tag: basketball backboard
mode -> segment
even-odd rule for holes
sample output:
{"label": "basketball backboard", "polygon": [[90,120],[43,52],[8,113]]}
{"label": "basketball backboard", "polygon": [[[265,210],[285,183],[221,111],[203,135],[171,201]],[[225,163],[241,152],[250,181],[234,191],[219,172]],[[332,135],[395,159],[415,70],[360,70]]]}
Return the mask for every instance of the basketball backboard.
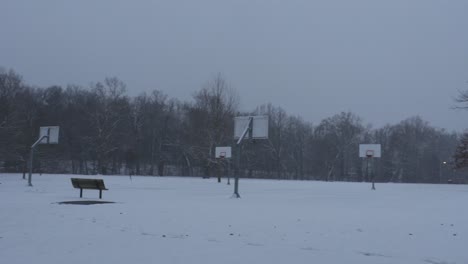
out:
{"label": "basketball backboard", "polygon": [[359,157],[364,158],[380,158],[381,156],[381,144],[360,144],[359,147]]}
{"label": "basketball backboard", "polygon": [[234,136],[235,139],[239,139],[242,135],[246,127],[249,123],[250,118],[252,118],[252,139],[267,139],[268,137],[268,132],[269,128],[268,123],[269,119],[268,116],[241,116],[239,117],[235,117],[235,121]]}
{"label": "basketball backboard", "polygon": [[40,144],[58,144],[59,136],[59,126],[48,126],[46,127],[40,127],[40,131],[39,138],[40,140],[43,136],[47,136],[47,137],[41,140]]}
{"label": "basketball backboard", "polygon": [[216,147],[215,150],[215,158],[231,158],[231,147]]}

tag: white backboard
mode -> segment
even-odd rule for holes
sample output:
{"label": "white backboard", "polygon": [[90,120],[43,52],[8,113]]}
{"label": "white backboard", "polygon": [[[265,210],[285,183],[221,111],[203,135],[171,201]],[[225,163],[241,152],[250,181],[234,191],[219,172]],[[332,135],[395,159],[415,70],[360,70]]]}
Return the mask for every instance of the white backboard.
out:
{"label": "white backboard", "polygon": [[215,150],[215,158],[231,158],[231,147],[216,147]]}
{"label": "white backboard", "polygon": [[[246,126],[248,125],[250,117],[251,118],[253,118],[252,129],[252,138],[255,139],[267,139],[268,137],[268,132],[269,128],[268,124],[269,120],[268,116],[241,116],[239,117],[235,117],[234,137],[235,139],[239,139],[244,131]],[[248,135],[245,137],[248,138]]]}
{"label": "white backboard", "polygon": [[41,144],[58,144],[59,136],[59,126],[49,126],[45,127],[40,127],[40,130],[39,139],[43,137],[44,136],[48,136],[48,138],[44,138],[40,143]]}
{"label": "white backboard", "polygon": [[359,157],[364,158],[368,157],[368,154],[371,153],[373,158],[380,158],[381,156],[381,144],[360,144],[359,147]]}

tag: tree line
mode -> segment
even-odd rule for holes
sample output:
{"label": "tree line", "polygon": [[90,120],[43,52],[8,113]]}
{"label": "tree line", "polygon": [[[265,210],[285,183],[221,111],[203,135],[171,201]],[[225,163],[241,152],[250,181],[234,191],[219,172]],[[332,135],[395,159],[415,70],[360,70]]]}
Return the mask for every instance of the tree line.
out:
{"label": "tree line", "polygon": [[432,126],[418,116],[408,118],[396,124],[374,129],[353,112],[343,112],[326,118],[316,125],[306,121],[299,116],[290,115],[281,107],[270,104],[262,105],[250,112],[239,111],[240,99],[236,92],[219,73],[194,93],[191,101],[182,101],[169,97],[159,90],[130,97],[126,91],[126,84],[117,78],[108,78],[85,87],[73,85],[42,88],[25,84],[15,71],[0,69],[0,170],[6,172],[26,172],[30,146],[38,139],[39,127],[57,125],[61,127],[59,145],[42,145],[37,148],[34,170],[38,172],[84,174],[214,176],[221,172],[226,173],[227,161],[214,159],[215,146],[233,146],[234,117],[244,115],[269,115],[269,138],[265,140],[248,140],[243,146],[240,167],[232,159],[230,167],[243,177],[283,179],[342,181],[369,181],[366,171],[366,161],[358,157],[358,145],[364,143],[379,143],[382,147],[382,158],[373,160],[371,170],[378,182],[444,182],[454,175],[453,156],[459,143],[459,135]]}

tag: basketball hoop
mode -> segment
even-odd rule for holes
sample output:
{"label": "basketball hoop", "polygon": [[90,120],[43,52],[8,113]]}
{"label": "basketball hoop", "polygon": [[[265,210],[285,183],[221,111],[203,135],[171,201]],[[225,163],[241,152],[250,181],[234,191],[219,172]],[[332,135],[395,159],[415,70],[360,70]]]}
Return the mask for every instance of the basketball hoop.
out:
{"label": "basketball hoop", "polygon": [[226,156],[226,152],[220,152],[219,157],[220,159],[224,159]]}
{"label": "basketball hoop", "polygon": [[374,156],[374,150],[366,150],[366,157],[370,158]]}

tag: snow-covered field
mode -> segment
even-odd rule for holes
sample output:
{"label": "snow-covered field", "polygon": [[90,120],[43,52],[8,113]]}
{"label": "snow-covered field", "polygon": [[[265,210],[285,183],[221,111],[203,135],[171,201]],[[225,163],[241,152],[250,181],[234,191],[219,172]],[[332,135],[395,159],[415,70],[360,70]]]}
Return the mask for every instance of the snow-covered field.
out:
{"label": "snow-covered field", "polygon": [[[240,179],[240,199],[231,198],[233,186],[213,179],[165,177],[139,177],[109,176],[33,175],[33,187],[29,187],[19,174],[0,174],[0,263],[10,264],[91,263],[134,264],[151,263],[201,263],[206,264],[249,263],[336,263],[357,264],[400,263],[461,264],[468,263],[468,185],[377,184],[377,191],[370,190],[370,185],[365,183],[335,183],[296,181],[252,180]],[[103,178],[109,191],[103,191],[103,200],[116,203],[95,205],[64,205],[57,202],[80,200],[78,190],[71,187],[70,177]],[[98,190],[84,190],[84,200],[98,200]]]}

